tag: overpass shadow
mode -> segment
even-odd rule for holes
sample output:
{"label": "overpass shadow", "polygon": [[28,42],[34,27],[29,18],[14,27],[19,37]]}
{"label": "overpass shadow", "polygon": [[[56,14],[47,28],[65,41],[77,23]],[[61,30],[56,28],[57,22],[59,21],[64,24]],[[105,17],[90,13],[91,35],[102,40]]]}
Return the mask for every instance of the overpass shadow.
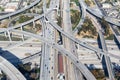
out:
{"label": "overpass shadow", "polygon": [[10,52],[6,50],[2,50],[2,48],[0,48],[0,56],[1,56],[7,60],[16,67],[20,64],[22,64],[21,60],[16,56]]}
{"label": "overpass shadow", "polygon": [[88,64],[90,65],[85,64],[85,65],[89,70],[93,70],[96,69],[95,65],[93,64]]}
{"label": "overpass shadow", "polygon": [[120,44],[116,37],[114,35],[114,40],[119,49],[120,49]]}
{"label": "overpass shadow", "polygon": [[[37,67],[31,68],[31,63],[29,63],[23,64],[21,60],[16,56],[10,52],[6,50],[2,50],[2,48],[0,48],[0,56],[1,56],[7,60],[17,68],[23,75],[26,79],[27,80],[37,80],[32,78],[34,77],[31,77],[32,74],[36,76],[37,76],[38,73],[37,72],[39,68]],[[1,80],[8,80],[6,76],[6,75],[1,78],[3,79],[0,79]],[[36,66],[37,66],[37,65],[36,64]]]}
{"label": "overpass shadow", "polygon": [[120,72],[120,65],[116,63],[112,63],[114,71],[116,71]]}
{"label": "overpass shadow", "polygon": [[[106,77],[109,77],[107,67],[105,60],[105,56],[103,56],[102,59],[101,64],[102,62],[102,67],[104,71],[104,73]],[[98,46],[101,50],[102,48],[102,44],[101,43],[99,34],[98,33],[98,39],[97,37],[98,44]]]}
{"label": "overpass shadow", "polygon": [[102,48],[102,47],[99,35],[98,33],[97,43],[98,41],[98,46],[101,50]]}

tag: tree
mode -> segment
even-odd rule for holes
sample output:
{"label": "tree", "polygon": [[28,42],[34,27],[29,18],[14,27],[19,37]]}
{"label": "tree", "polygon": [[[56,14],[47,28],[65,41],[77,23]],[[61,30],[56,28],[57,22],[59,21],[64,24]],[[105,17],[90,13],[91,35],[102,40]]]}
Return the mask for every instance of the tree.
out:
{"label": "tree", "polygon": [[33,18],[34,17],[30,17],[23,15],[21,15],[18,22],[21,23],[22,23],[29,20]]}
{"label": "tree", "polygon": [[82,26],[83,28],[81,29],[85,32],[88,31],[93,35],[94,35],[98,32],[96,32],[96,28],[94,28],[94,27],[91,20],[88,18],[86,18],[83,25]]}
{"label": "tree", "polygon": [[104,28],[105,35],[109,35],[109,25],[105,19],[106,18],[102,17],[101,21],[100,21],[102,25],[103,30]]}
{"label": "tree", "polygon": [[103,70],[99,69],[95,69],[91,70],[91,71],[96,78],[99,79],[104,80],[105,76]]}

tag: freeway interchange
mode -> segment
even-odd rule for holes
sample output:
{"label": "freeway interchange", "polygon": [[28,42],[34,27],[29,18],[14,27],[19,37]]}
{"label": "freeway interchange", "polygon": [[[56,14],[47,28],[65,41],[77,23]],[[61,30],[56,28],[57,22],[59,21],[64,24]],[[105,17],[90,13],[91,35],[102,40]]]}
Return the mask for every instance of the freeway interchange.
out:
{"label": "freeway interchange", "polygon": [[[33,14],[36,16],[32,19],[28,21],[22,23],[15,26],[7,27],[9,28],[4,28],[0,29],[0,33],[3,33],[7,32],[10,38],[11,37],[9,34],[11,32],[13,32],[21,34],[25,36],[33,37],[43,42],[42,50],[39,52],[35,54],[21,60],[24,64],[26,63],[34,58],[39,57],[39,55],[41,55],[40,57],[42,57],[40,77],[40,80],[56,80],[55,74],[56,72],[51,69],[50,68],[55,65],[54,57],[59,53],[54,50],[60,51],[59,52],[62,54],[67,57],[68,57],[67,60],[69,61],[70,58],[70,61],[70,62],[68,62],[66,62],[67,64],[68,65],[64,64],[64,66],[71,65],[70,64],[71,61],[75,67],[76,66],[82,75],[88,80],[96,80],[96,79],[86,66],[73,54],[75,50],[70,47],[71,43],[73,44],[71,45],[79,44],[79,45],[95,52],[99,55],[100,54],[104,55],[106,59],[105,59],[107,66],[108,71],[110,79],[110,80],[114,80],[114,75],[113,75],[111,63],[109,58],[112,57],[117,58],[115,59],[120,59],[120,56],[117,56],[108,52],[105,44],[105,40],[104,39],[101,31],[98,32],[99,35],[101,40],[102,48],[104,49],[99,49],[92,46],[74,37],[74,35],[70,35],[70,33],[72,33],[70,26],[71,26],[71,22],[69,10],[69,1],[71,0],[51,0],[50,3],[49,9],[47,11],[46,4],[46,0],[44,0],[43,3],[44,3],[43,8],[43,14],[39,15],[40,14]],[[0,69],[1,69],[8,75],[11,80],[26,80],[24,76],[9,62],[5,59],[1,57],[0,58]],[[16,29],[26,26],[30,23],[33,23],[37,21],[38,19],[42,24],[43,30],[43,34],[41,35],[30,33],[22,30],[22,31]],[[22,9],[15,11],[17,12],[10,13],[6,15],[0,17],[0,20],[3,20],[7,18],[10,18],[24,12],[25,11],[35,6],[42,1],[40,0],[36,0],[28,6]],[[87,12],[93,15],[98,18],[102,18],[103,16],[97,14],[85,5],[84,1],[79,1],[82,9],[82,17],[81,21],[78,25],[77,27],[81,26],[81,25],[83,22]],[[63,25],[62,27],[58,26],[55,22],[56,19],[55,18],[57,12],[59,8],[58,4],[60,1],[64,1],[61,3],[63,10],[63,21],[64,19]],[[56,43],[56,39],[55,32],[56,30],[60,32],[62,34],[63,42],[68,44],[64,44],[64,47]],[[30,40],[26,40],[16,45],[10,46],[6,48],[5,49],[6,50],[8,50],[21,45],[29,41]],[[107,17],[105,17],[106,21],[114,25],[120,26],[119,22],[112,22],[111,18]],[[69,73],[67,73],[64,71],[66,79],[69,80],[75,80],[71,78],[70,79],[71,74],[75,74],[71,72]],[[44,66],[45,65],[47,65],[50,71],[47,70]],[[49,61],[49,58],[50,56],[52,61]],[[75,33],[76,35],[76,30],[72,32]],[[69,67],[72,71],[74,67],[73,68]],[[32,14],[25,14],[28,15],[33,15]],[[11,70],[14,70],[12,73]],[[50,75],[49,72],[52,72]],[[22,3],[23,2],[19,3],[22,4]],[[11,20],[10,24],[12,22]],[[4,47],[3,49],[4,51]],[[13,76],[10,76],[11,75]]]}

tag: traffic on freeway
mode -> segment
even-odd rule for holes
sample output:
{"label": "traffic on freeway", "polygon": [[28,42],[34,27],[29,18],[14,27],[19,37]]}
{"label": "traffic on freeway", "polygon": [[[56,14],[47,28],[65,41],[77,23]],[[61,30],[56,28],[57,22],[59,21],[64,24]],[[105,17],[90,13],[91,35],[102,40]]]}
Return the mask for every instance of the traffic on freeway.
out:
{"label": "traffic on freeway", "polygon": [[[109,78],[109,80],[115,80],[115,75],[114,69],[113,62],[117,62],[114,64],[119,64],[119,62],[120,56],[116,53],[119,53],[119,48],[116,48],[116,46],[110,46],[113,45],[107,46],[109,41],[105,40],[103,32],[100,30],[102,29],[100,25],[103,25],[96,20],[100,20],[104,17],[107,22],[111,25],[110,28],[118,41],[119,43],[120,37],[120,32],[118,28],[117,28],[120,24],[118,19],[109,17],[103,14],[98,12],[93,8],[89,7],[84,0],[79,0],[76,2],[69,0],[19,0],[17,4],[17,8],[16,11],[12,12],[5,13],[3,12],[4,15],[0,16],[0,27],[3,26],[4,21],[8,20],[7,27],[6,25],[0,29],[0,33],[2,37],[3,37],[8,38],[9,42],[4,44],[4,42],[0,41],[1,46],[2,50],[6,51],[7,50],[11,52],[13,50],[13,55],[16,54],[24,66],[28,63],[33,61],[31,68],[34,72],[37,69],[36,73],[35,73],[39,80],[85,80],[83,79],[90,80],[97,80],[97,78],[93,72],[91,72],[91,66],[89,65],[94,65],[96,64],[105,67],[108,72],[109,77],[105,76],[106,79]],[[92,22],[97,29],[97,34],[98,34],[97,38],[101,43],[101,48],[98,46],[100,46],[99,42],[93,42],[87,38],[88,42],[84,41],[84,38],[80,39],[76,38],[77,32],[79,31],[78,28],[83,28],[82,26],[87,16],[90,17]],[[27,80],[28,78],[17,69],[19,68],[16,67],[8,61],[6,60],[7,58],[0,57],[0,69],[12,80]],[[72,30],[73,23],[72,25],[73,17],[72,19],[73,14],[71,12],[71,7],[74,6],[78,6],[73,8],[79,11],[78,7],[82,10],[80,10],[81,17],[78,22],[79,22],[75,27],[77,28],[73,29]],[[21,19],[20,15],[27,16],[33,16],[35,17],[31,19],[20,23],[18,21],[18,19]],[[15,53],[14,50],[15,49],[18,48],[24,49],[23,51],[25,57],[21,58],[22,52],[21,54],[17,54],[17,50]],[[12,37],[23,39],[15,42],[12,39]],[[0,3],[12,2],[13,0],[7,1],[9,0],[2,1],[4,0],[1,0]],[[96,1],[95,4],[97,8],[98,6],[98,10],[101,10],[98,3]],[[0,55],[10,57],[6,54],[1,54],[3,53],[2,51]],[[34,29],[36,29],[34,33],[30,32]],[[106,67],[102,62],[102,61],[106,62]],[[30,76],[32,79],[34,74],[30,74]],[[79,6],[71,4],[76,4],[79,3]],[[13,25],[13,22],[15,22],[18,24]],[[27,51],[32,53],[26,53],[26,56],[24,52],[28,52]],[[110,47],[112,52],[108,51]],[[21,35],[16,37],[15,36],[15,35]],[[30,49],[34,49],[34,52],[31,50]],[[93,14],[93,17],[89,16]],[[39,10],[41,11],[39,14]],[[35,44],[34,46],[34,42],[36,42]],[[25,46],[29,46],[29,50],[28,47]],[[119,47],[118,43],[117,46]],[[1,8],[0,11],[2,11]],[[29,26],[30,28],[27,27]],[[27,29],[29,30],[24,30]],[[5,40],[4,38],[2,39]],[[39,42],[38,44],[36,43]],[[115,61],[110,61],[113,60]],[[35,64],[37,63],[38,65]]]}

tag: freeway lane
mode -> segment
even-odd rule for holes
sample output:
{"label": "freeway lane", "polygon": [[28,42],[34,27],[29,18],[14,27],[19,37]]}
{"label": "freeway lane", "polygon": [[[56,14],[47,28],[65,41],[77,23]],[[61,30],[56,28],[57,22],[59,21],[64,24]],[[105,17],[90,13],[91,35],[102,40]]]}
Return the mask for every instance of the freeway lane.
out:
{"label": "freeway lane", "polygon": [[[104,38],[104,36],[102,32],[101,24],[98,23],[97,19],[95,19],[96,18],[89,14],[88,15],[92,19],[92,21],[96,29],[96,28],[99,35],[98,37],[99,37],[100,43],[102,47],[103,52],[106,51],[108,53],[107,46],[106,46],[106,43]],[[110,59],[110,57],[107,56],[104,56],[102,55],[102,56],[100,56],[102,59],[101,59],[104,64],[103,65],[107,65],[105,67],[103,66],[104,70],[106,70],[108,72],[110,80],[114,80],[113,70],[112,70],[112,64]],[[103,61],[104,59],[105,61]],[[100,55],[100,54],[99,55]],[[103,56],[103,57],[102,57]],[[108,76],[107,76],[108,77]]]}
{"label": "freeway lane", "polygon": [[[0,28],[0,33],[6,32],[13,29],[20,28],[22,26],[24,26],[37,20],[42,19],[40,18],[44,17],[44,14],[40,14],[42,15],[37,16],[30,20],[23,23],[17,25],[13,27],[12,26],[8,28]],[[49,14],[52,10],[55,10],[53,9],[52,9],[48,11],[45,15]]]}
{"label": "freeway lane", "polygon": [[[43,68],[43,70],[40,75],[42,80],[46,80],[50,79],[50,78],[54,80],[55,77],[53,76],[55,76],[54,71],[55,70],[50,68],[53,67],[54,69],[54,57],[55,53],[54,55],[55,52],[53,48],[45,43],[44,43],[43,47],[45,48],[43,49],[44,51],[42,58],[43,58],[41,64],[42,62],[42,66],[43,64],[46,65],[47,69],[43,66],[42,70]],[[54,30],[55,30],[51,25],[46,22],[45,18],[41,19],[42,21],[41,20],[43,27],[44,25],[43,30],[43,36],[49,40],[53,41],[53,43],[55,38],[54,37],[55,33]],[[57,3],[56,2],[55,0],[51,0],[50,2],[49,9],[51,9],[55,8]],[[50,14],[48,15],[54,22],[55,20],[55,12],[53,9]],[[46,8],[46,0],[44,0],[43,3],[43,10],[44,14],[46,14],[47,9]],[[47,15],[43,15],[45,16]]]}
{"label": "freeway lane", "polygon": [[[49,72],[50,67],[48,66],[50,65],[49,62],[49,58],[50,54],[49,56],[50,49],[50,45],[49,47],[46,43],[43,43],[42,47],[42,51],[41,64],[41,69],[40,76],[40,80],[46,80],[50,79]],[[44,26],[42,29],[43,33],[42,31],[43,35],[44,36],[42,37],[47,38],[48,33],[47,35],[47,28],[46,30],[47,26],[44,21],[45,19],[46,18],[42,18],[42,20],[40,20],[42,24],[42,26]]]}
{"label": "freeway lane", "polygon": [[17,68],[15,68],[12,64],[2,57],[0,55],[0,68],[10,79],[11,80],[26,80],[24,76],[19,72]]}
{"label": "freeway lane", "polygon": [[[62,21],[63,19],[62,23],[63,27],[62,25],[64,31],[71,35],[72,35],[72,27],[71,23],[70,8],[70,0],[61,0],[62,2],[61,6],[62,5],[61,7],[63,8],[62,11],[62,16],[61,17],[63,18]],[[74,67],[73,66],[75,65],[71,64],[71,60],[70,60],[67,58],[63,56],[63,61],[64,71],[65,79],[68,80],[77,80],[75,78]],[[71,52],[72,52],[74,48],[73,44],[74,46],[74,42],[71,41],[71,40],[64,36],[62,36],[63,40],[63,44],[64,48],[70,51]]]}
{"label": "freeway lane", "polygon": [[117,19],[109,17],[102,15],[98,14],[98,12],[96,12],[96,11],[89,8],[88,8],[85,10],[94,16],[101,19],[102,18],[104,17],[105,20],[111,24],[113,24],[117,26],[120,26],[119,19]]}
{"label": "freeway lane", "polygon": [[[50,19],[46,16],[46,17],[51,25],[56,29],[62,33],[64,35],[73,41],[84,47],[94,51],[100,53],[104,55],[107,55],[103,53],[105,52],[103,52],[99,49],[91,46],[86,43],[85,43],[81,41],[76,38],[74,38],[74,36],[67,34],[69,33],[64,32],[62,28],[61,28]],[[37,20],[43,17],[45,15],[43,14],[41,15],[40,15],[36,17],[35,18],[20,24],[13,27],[8,28],[4,29],[0,29],[0,33],[7,32],[7,31],[12,30],[18,28],[22,26],[24,26],[30,23],[32,23],[32,22]],[[116,57],[114,58],[120,59],[120,56],[117,56],[113,54],[109,53],[108,52],[107,56]],[[50,13],[52,10],[51,10],[46,13],[46,14]]]}
{"label": "freeway lane", "polygon": [[49,39],[46,39],[38,35],[31,33],[23,31],[15,30],[12,31],[15,32],[19,33],[33,37],[42,41],[42,42],[46,43],[50,46],[51,46],[56,49],[60,52],[67,57],[69,57],[76,66],[83,74],[86,78],[88,80],[97,80],[95,78],[91,73],[86,67],[87,66],[83,65],[80,61],[79,63],[79,59],[76,58],[72,53],[67,50],[64,49],[64,48],[53,42],[48,40]]}
{"label": "freeway lane", "polygon": [[[104,58],[106,63],[106,67],[105,68],[107,69],[109,77],[110,80],[115,80],[113,72],[112,65],[110,58],[111,57],[105,56],[101,59],[103,59]],[[103,34],[101,30],[99,30],[99,34],[102,47],[103,52],[105,52],[103,51],[108,52],[107,48]],[[106,54],[107,54],[108,53],[106,53]]]}
{"label": "freeway lane", "polygon": [[[82,46],[86,47],[90,49],[90,47],[85,45],[87,44],[86,43],[82,43]],[[91,48],[91,50],[94,50],[96,48]],[[69,35],[66,36],[69,37]],[[78,42],[80,42],[79,40]],[[10,16],[9,15],[9,17],[10,17]],[[70,36],[70,38],[71,38],[71,37]],[[74,39],[74,38],[73,37],[73,39]],[[54,45],[54,44],[53,43],[53,45]],[[97,51],[98,51],[98,50],[97,49]],[[89,75],[89,77],[90,77],[90,76]],[[92,78],[91,77],[91,79],[92,79]]]}
{"label": "freeway lane", "polygon": [[21,13],[29,9],[38,4],[41,0],[37,0],[35,1],[28,6],[19,10],[14,12],[0,17],[0,21],[1,20],[12,17],[13,16]]}
{"label": "freeway lane", "polygon": [[[46,17],[51,25],[56,29],[62,33],[64,35],[73,41],[77,43],[82,46],[94,51],[105,55],[104,52],[103,52],[99,49],[91,46],[86,43],[85,43],[81,41],[76,38],[74,38],[74,36],[67,34],[69,33],[64,32],[62,28],[61,28],[50,19],[46,16]],[[8,28],[4,29],[0,29],[0,33],[2,33],[6,31],[12,30],[16,28],[18,28],[22,26],[24,26],[30,23],[32,23],[32,22],[37,20],[43,17],[44,15],[43,13],[42,15],[35,17],[35,18],[20,24],[13,27]],[[107,54],[107,56],[116,57],[114,58],[120,59],[120,57],[110,53],[108,54]],[[53,10],[51,10],[46,13],[47,14]]]}
{"label": "freeway lane", "polygon": [[50,24],[56,29],[62,33],[63,35],[67,37],[73,41],[86,48],[91,50],[102,54],[108,56],[114,57],[118,59],[120,59],[120,56],[117,56],[113,54],[107,52],[108,54],[107,55],[102,51],[99,49],[89,45],[89,44],[86,43],[81,41],[76,38],[74,38],[74,36],[67,34],[69,33],[63,32],[65,31],[61,28],[47,17],[47,19],[48,19]]}
{"label": "freeway lane", "polygon": [[[54,73],[55,65],[55,49],[50,46],[50,53],[49,51],[50,58],[49,63],[50,61],[49,65],[50,63],[49,67],[50,69],[49,72],[50,70],[50,75],[49,75],[51,79],[55,80],[56,75],[55,77],[56,74]],[[47,38],[53,42],[55,42],[55,30],[48,22],[47,25],[47,29],[46,29],[47,31],[46,36],[47,34]],[[53,10],[48,16],[50,17],[52,21],[56,21],[56,14],[57,14],[55,10]],[[56,1],[58,0],[51,0],[50,3],[49,8],[51,9],[56,8],[56,3],[57,5]],[[52,68],[53,66],[53,70]]]}

